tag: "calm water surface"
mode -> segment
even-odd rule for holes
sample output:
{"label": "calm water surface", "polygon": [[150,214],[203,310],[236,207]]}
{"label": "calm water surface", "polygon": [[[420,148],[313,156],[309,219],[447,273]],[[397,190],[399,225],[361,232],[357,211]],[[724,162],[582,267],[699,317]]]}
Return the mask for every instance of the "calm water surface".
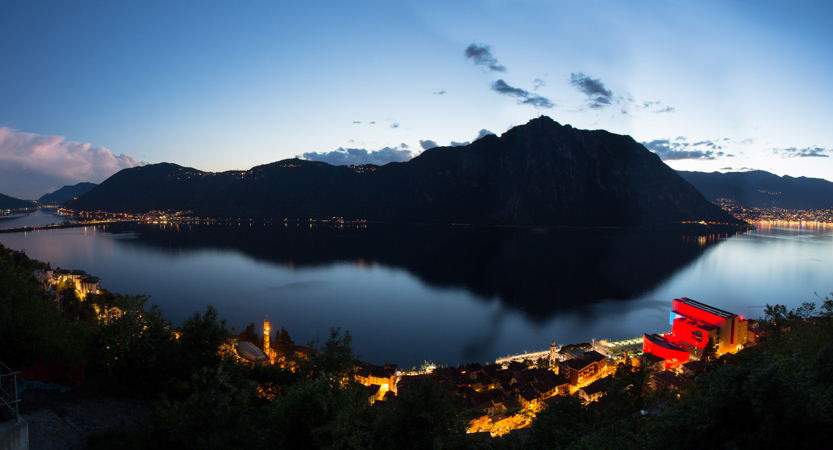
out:
{"label": "calm water surface", "polygon": [[763,226],[747,234],[704,237],[623,232],[541,232],[475,228],[379,226],[337,228],[323,225],[243,224],[170,225],[130,224],[8,234],[0,234],[0,243],[61,268],[81,269],[101,278],[103,287],[113,292],[151,295],[175,324],[211,302],[238,332],[252,321],[259,327],[267,314],[274,327],[285,327],[297,343],[304,343],[335,326],[352,331],[355,352],[373,363],[392,362],[406,368],[428,359],[445,364],[491,361],[506,354],[547,348],[551,340],[564,344],[603,338],[618,339],[667,330],[671,298],[686,296],[747,317],[760,317],[766,303],[782,303],[791,308],[833,290],[833,228]]}
{"label": "calm water surface", "polygon": [[57,214],[57,208],[42,208],[29,213],[20,215],[14,214],[13,217],[5,216],[0,215],[0,229],[5,229],[27,227],[34,227],[55,224],[59,224],[66,221],[76,223],[77,220],[69,217]]}

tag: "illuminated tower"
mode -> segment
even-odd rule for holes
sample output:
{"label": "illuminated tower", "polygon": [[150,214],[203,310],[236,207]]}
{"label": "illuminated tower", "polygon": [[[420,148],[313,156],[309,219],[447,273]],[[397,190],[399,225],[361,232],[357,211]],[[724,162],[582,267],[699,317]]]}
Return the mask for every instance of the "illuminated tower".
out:
{"label": "illuminated tower", "polygon": [[268,320],[268,315],[264,320],[263,332],[264,336],[263,341],[263,347],[264,353],[269,354],[270,344],[270,324]]}
{"label": "illuminated tower", "polygon": [[550,368],[554,368],[557,373],[558,363],[558,354],[560,347],[555,344],[554,340],[553,340],[550,347],[550,352],[549,356]]}

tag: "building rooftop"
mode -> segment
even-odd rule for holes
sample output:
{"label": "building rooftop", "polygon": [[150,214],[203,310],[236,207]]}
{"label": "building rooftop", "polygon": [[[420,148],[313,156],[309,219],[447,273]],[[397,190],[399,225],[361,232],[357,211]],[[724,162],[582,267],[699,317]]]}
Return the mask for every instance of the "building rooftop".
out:
{"label": "building rooftop", "polygon": [[698,361],[692,361],[682,364],[682,368],[683,367],[688,370],[692,371],[696,371],[701,369],[705,367],[705,363],[700,360],[696,360]]}
{"label": "building rooftop", "polygon": [[651,376],[664,381],[671,381],[676,379],[677,378],[675,373],[669,370],[665,370],[665,371],[654,374]]}
{"label": "building rooftop", "polygon": [[587,351],[579,358],[571,359],[563,362],[562,364],[572,369],[576,370],[580,370],[590,365],[590,364],[605,360],[605,356],[595,351]]}
{"label": "building rooftop", "polygon": [[665,360],[661,357],[653,354],[649,352],[650,353],[645,353],[641,356],[646,362],[651,364],[656,363],[662,362]]}
{"label": "building rooftop", "polygon": [[681,298],[677,300],[707,312],[728,319],[737,315],[714,307],[696,301],[685,297]]}

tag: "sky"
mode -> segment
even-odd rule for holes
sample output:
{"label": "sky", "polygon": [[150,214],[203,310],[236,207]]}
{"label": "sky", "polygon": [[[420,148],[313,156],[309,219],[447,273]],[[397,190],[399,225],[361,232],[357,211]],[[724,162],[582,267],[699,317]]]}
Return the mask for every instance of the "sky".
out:
{"label": "sky", "polygon": [[833,84],[833,2],[796,0],[644,1],[352,1],[155,2],[151,1],[53,1],[0,2],[0,193],[31,200],[62,186],[87,181],[99,183],[120,169],[166,161],[206,171],[245,169],[296,156],[338,164],[383,163],[408,160],[430,147],[466,144],[489,132],[499,135],[542,114],[563,124],[630,135],[679,170],[711,171],[764,170],[783,175],[833,179]]}

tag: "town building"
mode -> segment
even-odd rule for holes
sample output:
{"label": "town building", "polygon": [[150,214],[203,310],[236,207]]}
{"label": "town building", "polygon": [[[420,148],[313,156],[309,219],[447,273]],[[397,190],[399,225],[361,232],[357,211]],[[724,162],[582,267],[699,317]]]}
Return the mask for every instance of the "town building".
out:
{"label": "town building", "polygon": [[606,364],[606,360],[605,356],[595,351],[591,351],[583,352],[581,357],[560,362],[559,367],[559,374],[564,375],[572,386],[577,386],[591,380],[603,372]]}
{"label": "town building", "polygon": [[735,314],[684,297],[673,301],[670,316],[672,332],[663,336],[644,334],[643,351],[666,359],[666,369],[673,369],[691,360],[700,360],[710,337],[719,354],[734,352],[740,349],[746,344],[748,337],[748,321]]}
{"label": "town building", "polygon": [[355,375],[356,381],[366,386],[370,386],[375,385],[379,386],[377,397],[380,401],[388,391],[397,392],[396,383],[396,371],[398,366],[395,364],[386,364],[383,366],[374,365],[369,363],[365,363],[357,369]]}

